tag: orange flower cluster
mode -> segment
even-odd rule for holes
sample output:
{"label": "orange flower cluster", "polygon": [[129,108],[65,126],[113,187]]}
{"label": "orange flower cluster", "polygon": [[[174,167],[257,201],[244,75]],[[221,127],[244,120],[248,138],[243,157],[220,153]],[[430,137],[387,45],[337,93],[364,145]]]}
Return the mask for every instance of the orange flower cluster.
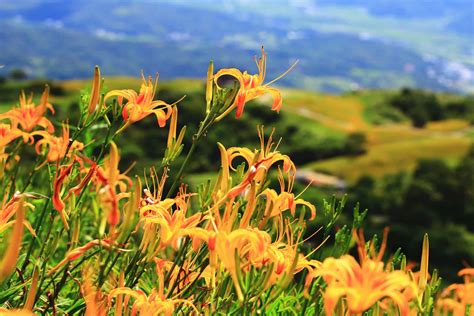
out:
{"label": "orange flower cluster", "polygon": [[[254,150],[242,147],[226,147],[219,142],[220,168],[216,180],[198,188],[197,193],[190,193],[181,178],[184,167],[176,173],[171,163],[181,153],[185,128],[177,136],[178,120],[178,105],[154,99],[158,82],[144,76],[140,90],[114,90],[101,95],[100,69],[96,67],[90,95],[77,128],[71,136],[69,124],[62,123],[62,136],[55,135],[53,123],[45,117],[47,110],[54,111],[48,100],[49,90],[47,86],[37,107],[23,92],[18,107],[0,116],[0,134],[0,166],[6,170],[10,146],[27,146],[32,143],[42,163],[34,171],[43,171],[45,165],[55,168],[50,199],[62,222],[56,238],[46,238],[54,264],[42,252],[37,260],[42,260],[49,273],[31,273],[31,290],[21,309],[0,312],[32,314],[37,296],[43,300],[48,277],[55,290],[47,293],[49,306],[54,306],[54,298],[70,277],[80,289],[86,315],[107,315],[113,312],[117,315],[171,315],[179,310],[196,314],[218,314],[220,306],[232,301],[242,307],[250,302],[263,309],[280,294],[288,295],[299,290],[314,305],[321,305],[327,315],[359,314],[372,310],[374,316],[381,313],[407,315],[435,311],[440,314],[465,315],[468,306],[474,304],[474,269],[463,269],[459,274],[465,278],[465,283],[452,285],[443,292],[434,309],[429,300],[436,278],[430,279],[428,268],[429,245],[427,235],[423,244],[420,271],[415,273],[402,264],[398,269],[383,260],[386,245],[387,231],[378,250],[375,241],[365,242],[363,234],[353,229],[348,241],[357,240],[358,260],[348,254],[317,261],[313,255],[318,248],[305,250],[304,234],[309,223],[316,218],[316,207],[293,192],[296,176],[296,167],[290,157],[281,153],[273,140],[273,132],[266,138],[263,127],[258,129],[260,147]],[[236,117],[240,118],[247,102],[267,93],[273,97],[272,110],[280,111],[283,99],[279,90],[264,83],[266,72],[266,54],[262,48],[262,57],[256,61],[259,74],[253,75],[234,69],[221,69],[214,74],[213,63],[209,68],[206,91],[206,116],[193,140],[236,108]],[[114,140],[128,127],[153,113],[161,128],[170,120],[166,151],[160,170],[161,178],[153,168],[150,177],[133,181],[120,168],[120,152]],[[20,252],[24,226],[35,236],[36,230],[25,218],[25,208],[35,208],[23,199],[38,197],[29,193],[16,193],[4,199],[0,211],[0,233],[12,227],[9,241],[0,263],[0,282],[12,275]],[[82,133],[102,119],[109,130],[101,148],[85,136],[87,144],[80,142]],[[225,74],[234,77],[240,84],[231,94],[217,83]],[[171,189],[167,184],[169,171],[176,179]],[[68,238],[66,246],[55,247],[60,237]],[[112,106],[106,102],[115,97],[119,100]],[[81,231],[81,223],[88,221],[89,226]],[[91,157],[95,149],[100,149],[100,155]],[[296,285],[295,279],[301,279],[300,285]],[[273,174],[277,181],[270,181]]]}
{"label": "orange flower cluster", "polygon": [[32,132],[37,126],[39,126],[45,129],[50,133],[54,132],[53,124],[45,116],[48,109],[54,114],[54,109],[48,100],[49,96],[49,87],[46,85],[45,89],[42,95],[39,105],[37,107],[33,102],[33,95],[31,95],[27,98],[24,92],[21,93],[19,99],[19,106],[7,112],[0,115],[0,120],[5,119],[10,119],[12,128],[17,129],[19,125],[21,130],[28,133]]}
{"label": "orange flower cluster", "polygon": [[358,314],[362,313],[370,308],[379,301],[382,308],[390,310],[392,304],[397,305],[401,315],[409,315],[410,310],[409,303],[413,298],[410,294],[416,291],[416,285],[405,271],[399,270],[390,270],[390,267],[386,267],[382,259],[386,242],[386,232],[379,253],[369,256],[365,247],[364,237],[361,232],[358,237],[358,243],[359,263],[351,255],[345,255],[340,258],[336,258],[330,257],[324,260],[320,267],[314,270],[307,276],[306,283],[308,286],[312,279],[321,276],[328,285],[324,294],[324,301],[325,311],[327,315],[332,315],[335,311],[342,297],[346,299],[346,307],[342,308],[339,304],[339,311],[346,309],[348,313]]}
{"label": "orange flower cluster", "polygon": [[460,284],[453,284],[447,287],[441,294],[441,298],[437,302],[437,315],[445,315],[462,316],[466,315],[470,316],[474,315],[474,268],[466,268],[459,271],[458,275],[464,278],[464,283]]}

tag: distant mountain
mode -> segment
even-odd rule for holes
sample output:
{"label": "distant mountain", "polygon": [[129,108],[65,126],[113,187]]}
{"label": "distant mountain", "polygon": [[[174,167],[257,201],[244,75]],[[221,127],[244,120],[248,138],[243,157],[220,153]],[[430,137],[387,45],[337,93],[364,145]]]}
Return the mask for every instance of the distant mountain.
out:
{"label": "distant mountain", "polygon": [[441,17],[444,17],[448,15],[455,15],[461,12],[470,12],[471,16],[474,14],[473,9],[473,4],[471,0],[420,0],[416,1],[410,0],[316,0],[312,2],[316,4],[347,6],[358,6],[365,7],[371,13],[375,15],[405,18]]}
{"label": "distant mountain", "polygon": [[[281,84],[316,90],[335,92],[366,87],[377,88],[393,88],[401,86],[417,86],[431,89],[467,91],[473,87],[474,66],[463,59],[462,45],[466,46],[465,36],[459,39],[448,53],[425,52],[417,46],[388,36],[365,32],[361,26],[375,23],[364,15],[365,22],[351,22],[350,18],[341,18],[340,14],[354,5],[363,6],[370,10],[369,1],[358,0],[349,5],[345,0],[336,0],[340,7],[326,7],[324,1],[276,1],[265,9],[268,0],[254,2],[233,0],[224,3],[208,0],[198,2],[186,1],[114,1],[110,0],[90,1],[83,0],[67,1],[27,0],[22,2],[3,0],[0,9],[0,65],[5,65],[0,71],[4,75],[16,68],[24,69],[32,77],[41,76],[62,79],[90,76],[94,64],[100,64],[104,73],[111,75],[138,75],[142,69],[147,73],[159,72],[165,79],[179,76],[203,78],[210,58],[214,59],[218,67],[236,66],[254,71],[255,67],[251,57],[259,52],[260,45],[264,45],[269,54],[268,71],[269,79],[277,76],[297,59],[301,62],[293,73],[282,80]],[[453,19],[447,27],[460,29]],[[358,29],[348,33],[346,28],[352,25]],[[387,23],[380,26],[389,29],[394,26]],[[316,14],[310,10],[317,7]]]}

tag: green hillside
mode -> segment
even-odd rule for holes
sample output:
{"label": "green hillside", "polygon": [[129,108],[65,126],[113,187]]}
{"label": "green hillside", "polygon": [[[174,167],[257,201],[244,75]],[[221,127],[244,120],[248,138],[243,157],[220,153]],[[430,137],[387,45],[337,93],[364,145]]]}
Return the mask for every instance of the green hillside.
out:
{"label": "green hillside", "polygon": [[[297,163],[305,169],[333,174],[351,183],[355,182],[363,175],[367,174],[379,178],[392,173],[413,170],[418,160],[426,158],[440,158],[453,165],[465,154],[473,141],[474,129],[468,118],[447,118],[428,123],[422,128],[413,127],[409,118],[387,104],[397,91],[370,90],[341,95],[333,95],[293,89],[283,89],[284,104],[280,117],[273,112],[261,111],[259,105],[251,104],[244,120],[228,119],[230,124],[242,127],[248,127],[248,131],[224,137],[224,143],[229,146],[235,145],[232,140],[237,138],[251,145],[256,143],[256,132],[251,124],[265,124],[268,128],[276,126],[276,135],[282,138],[281,149],[294,157]],[[199,115],[203,105],[198,101],[203,92],[203,82],[192,79],[180,79],[171,81],[161,81],[159,87],[159,97],[171,102],[186,94],[182,106],[193,115]],[[74,113],[74,101],[83,89],[87,89],[89,82],[85,80],[69,80],[51,82],[53,94],[51,100],[63,115]],[[18,90],[34,91],[38,97],[43,85],[43,81],[8,81],[0,86],[0,109],[5,110],[16,102]],[[105,80],[106,89],[139,88],[140,79],[127,77],[110,77]],[[141,157],[139,167],[154,165],[152,153],[135,152],[136,147],[131,144],[125,150],[131,160],[135,157]],[[149,120],[139,126],[132,137],[141,137],[140,132],[151,134],[154,139],[165,137]],[[347,152],[346,145],[351,135],[361,135],[364,139],[360,153]],[[437,94],[438,99],[454,102],[465,98],[457,95]],[[196,164],[195,172],[213,171],[211,167]],[[262,98],[259,102],[270,103],[269,99]],[[208,139],[211,144],[215,137],[211,134]],[[186,124],[186,117],[181,117],[182,123]],[[214,155],[217,151],[208,153]]]}
{"label": "green hillside", "polygon": [[[365,135],[367,140],[366,147],[367,152],[356,157],[346,156],[327,159],[304,165],[306,169],[328,172],[341,177],[351,182],[355,181],[365,174],[378,177],[402,171],[411,171],[415,166],[418,160],[426,158],[438,158],[453,163],[465,155],[474,139],[473,134],[474,130],[468,119],[447,119],[429,123],[423,128],[414,128],[407,119],[400,122],[388,122],[380,124],[373,124],[373,118],[380,107],[386,106],[380,100],[390,96],[394,92],[366,91],[350,95],[338,96],[312,93],[301,91],[288,90],[285,95],[286,109],[296,115],[300,115],[311,119],[320,124],[338,132],[348,133],[361,133]],[[373,100],[379,100],[375,105]]]}

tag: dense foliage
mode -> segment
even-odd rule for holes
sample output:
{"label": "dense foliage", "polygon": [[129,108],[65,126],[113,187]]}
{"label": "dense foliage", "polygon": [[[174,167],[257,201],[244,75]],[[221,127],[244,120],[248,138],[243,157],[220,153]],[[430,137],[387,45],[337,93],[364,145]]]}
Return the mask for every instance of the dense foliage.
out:
{"label": "dense foliage", "polygon": [[474,123],[474,100],[473,96],[468,96],[460,100],[448,100],[442,103],[434,93],[416,89],[404,88],[390,100],[390,104],[401,111],[411,119],[415,127],[423,127],[428,121],[435,121],[447,118],[465,118]]}
{"label": "dense foliage", "polygon": [[392,235],[399,245],[403,245],[404,252],[410,258],[416,258],[418,254],[418,247],[412,240],[419,240],[425,232],[429,233],[432,244],[441,249],[445,250],[442,255],[436,254],[431,255],[431,263],[435,266],[445,275],[452,275],[455,269],[454,265],[474,261],[474,228],[472,220],[474,213],[474,146],[455,168],[451,168],[443,161],[434,159],[420,161],[413,174],[401,173],[388,176],[379,182],[369,176],[365,176],[358,180],[349,191],[350,205],[354,205],[359,201],[363,201],[363,205],[369,209],[372,216],[370,227],[377,228],[390,225]]}
{"label": "dense foliage", "polygon": [[[1,314],[73,314],[100,315],[128,313],[145,315],[262,313],[271,314],[392,314],[469,313],[469,306],[473,304],[474,268],[464,268],[458,274],[465,280],[439,292],[440,280],[437,272],[429,269],[430,249],[428,235],[419,240],[420,264],[411,264],[399,250],[388,258],[386,253],[388,230],[366,242],[362,228],[367,213],[355,206],[350,222],[338,228],[345,201],[330,200],[324,203],[317,216],[315,206],[300,196],[305,192],[295,192],[296,166],[290,157],[280,152],[272,133],[258,127],[258,142],[254,149],[216,142],[218,156],[212,162],[219,170],[217,180],[201,183],[193,193],[182,179],[191,162],[209,158],[197,156],[200,143],[214,127],[225,125],[230,113],[245,121],[246,103],[268,93],[272,99],[272,110],[279,112],[283,102],[280,91],[265,83],[266,55],[262,48],[262,56],[257,62],[258,74],[252,75],[232,68],[215,71],[211,62],[208,72],[201,119],[187,145],[185,135],[189,130],[179,124],[178,116],[185,111],[179,98],[170,103],[155,98],[157,81],[144,77],[139,93],[131,89],[103,91],[99,68],[96,68],[90,93],[84,93],[78,105],[78,118],[76,122],[54,121],[55,108],[50,104],[48,85],[37,104],[30,95],[20,93],[19,105],[0,115],[0,155],[3,202],[0,213],[0,232],[3,257],[0,263]],[[145,171],[143,177],[131,177],[120,165],[120,140],[148,116],[155,116],[159,127],[167,132],[166,140],[148,139],[147,147],[159,144],[165,149],[162,156],[155,156],[155,167]],[[229,87],[221,87],[219,79],[224,76],[232,76],[239,83]]]}

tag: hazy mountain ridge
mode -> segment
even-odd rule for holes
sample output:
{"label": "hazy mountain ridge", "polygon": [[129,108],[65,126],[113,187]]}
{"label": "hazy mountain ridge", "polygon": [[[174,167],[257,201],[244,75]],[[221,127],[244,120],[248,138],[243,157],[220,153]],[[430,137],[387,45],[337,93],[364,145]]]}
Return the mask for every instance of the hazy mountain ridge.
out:
{"label": "hazy mountain ridge", "polygon": [[[264,44],[269,54],[269,76],[275,76],[282,72],[296,59],[300,59],[300,65],[294,73],[283,81],[284,85],[297,86],[316,90],[337,91],[363,87],[395,87],[410,85],[439,90],[465,90],[472,78],[473,71],[468,65],[434,56],[423,56],[410,48],[382,37],[360,34],[322,33],[310,25],[295,25],[293,16],[265,15],[259,11],[245,10],[241,12],[218,10],[205,5],[200,7],[182,0],[179,4],[144,1],[115,2],[107,0],[94,2],[81,0],[72,2],[42,1],[29,1],[17,7],[13,2],[0,8],[1,25],[0,38],[6,48],[0,51],[0,63],[6,66],[0,71],[5,73],[14,68],[25,68],[32,76],[44,76],[63,79],[88,76],[94,64],[100,64],[106,73],[113,75],[121,74],[135,75],[142,69],[149,73],[159,72],[165,78],[172,78],[177,76],[204,77],[209,59],[213,58],[220,67],[236,66],[253,70],[252,56],[257,53],[260,45]],[[328,18],[331,23],[342,23],[338,19]]]}

